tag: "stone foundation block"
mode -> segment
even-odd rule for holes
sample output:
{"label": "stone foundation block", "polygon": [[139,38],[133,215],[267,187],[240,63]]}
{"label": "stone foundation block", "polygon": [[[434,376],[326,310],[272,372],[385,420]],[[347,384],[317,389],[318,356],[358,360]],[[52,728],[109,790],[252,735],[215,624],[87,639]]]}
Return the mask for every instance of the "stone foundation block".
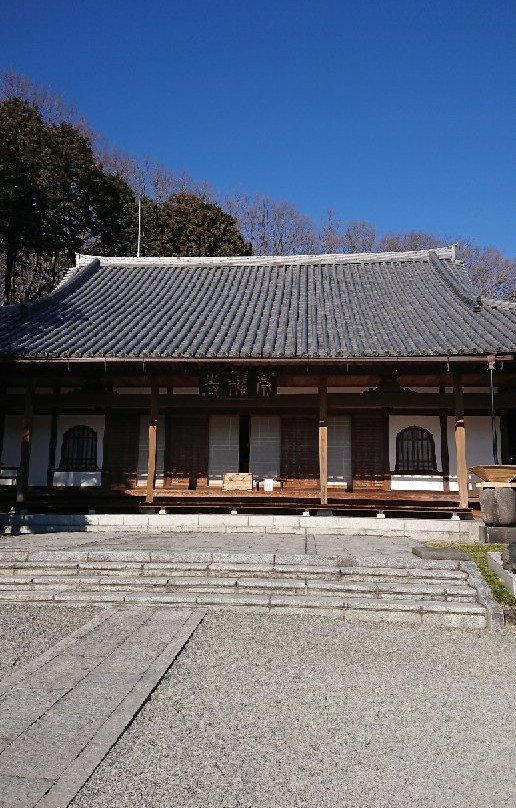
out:
{"label": "stone foundation block", "polygon": [[486,617],[482,615],[448,614],[446,613],[423,613],[422,618],[423,625],[431,625],[451,628],[468,629],[485,629],[486,625]]}
{"label": "stone foundation block", "polygon": [[284,564],[280,565],[275,565],[274,571],[278,573],[294,574],[295,573],[301,576],[314,575],[318,575],[322,574],[331,576],[335,576],[339,575],[339,568],[335,567],[325,567],[316,565],[290,564]]}
{"label": "stone foundation block", "polygon": [[506,543],[508,544],[516,540],[516,526],[487,526],[487,543]]}
{"label": "stone foundation block", "polygon": [[271,565],[274,563],[274,553],[257,554],[243,553],[219,552],[214,552],[212,555],[212,562],[220,564],[243,565],[249,563]]}
{"label": "stone foundation block", "polygon": [[35,601],[52,601],[54,598],[54,591],[45,590],[37,591],[32,590],[28,591],[22,590],[14,590],[4,590],[0,591],[0,601],[12,601],[16,602]]}
{"label": "stone foundation block", "polygon": [[187,577],[174,577],[168,579],[168,584],[171,586],[185,588],[191,586],[196,588],[204,586],[205,587],[217,587],[227,589],[236,589],[237,583],[237,578],[207,577],[203,576]]}
{"label": "stone foundation block", "polygon": [[344,612],[344,617],[345,621],[360,621],[380,623],[385,622],[400,623],[417,624],[421,624],[421,615],[416,612],[407,612],[394,610],[390,612],[382,611],[376,611],[356,610],[351,607],[347,607]]}
{"label": "stone foundation block", "polygon": [[160,550],[150,550],[150,563],[161,563],[168,562],[171,564],[197,564],[209,565],[213,559],[213,554],[210,552],[199,552],[191,551],[185,552],[170,550],[158,551]]}
{"label": "stone foundation block", "polygon": [[104,551],[98,550],[89,550],[87,556],[87,561],[100,562],[136,562],[143,563],[148,562],[151,560],[149,551],[139,550],[108,550]]}
{"label": "stone foundation block", "polygon": [[344,612],[342,609],[334,608],[325,608],[325,609],[305,607],[304,608],[281,605],[271,605],[271,612],[277,611],[282,615],[291,615],[307,617],[315,617],[327,619],[327,618],[343,620],[344,618]]}
{"label": "stone foundation block", "polygon": [[197,599],[197,593],[165,593],[133,592],[124,594],[124,602],[128,603],[151,604],[176,605],[191,605],[196,603]]}
{"label": "stone foundation block", "polygon": [[115,592],[96,592],[74,591],[57,592],[53,597],[53,601],[76,602],[86,601],[91,602],[111,602],[122,603],[124,600],[124,594]]}
{"label": "stone foundation block", "polygon": [[289,590],[305,590],[305,584],[303,579],[288,579],[266,578],[241,578],[235,579],[239,590],[244,590],[252,588],[260,588],[269,591],[274,589]]}
{"label": "stone foundation block", "polygon": [[307,596],[285,595],[273,595],[270,599],[270,603],[271,607],[280,606],[290,606],[298,608],[317,608],[323,610],[326,608],[343,608],[344,604],[343,598],[330,596],[316,598]]}
{"label": "stone foundation block", "polygon": [[264,607],[269,607],[269,596],[265,594],[238,594],[234,595],[226,594],[203,594],[197,596],[197,603],[200,605],[228,605],[243,606],[252,605]]}
{"label": "stone foundation block", "polygon": [[488,565],[498,577],[513,596],[516,597],[516,574],[503,568],[501,557],[501,553],[497,552],[488,552]]}

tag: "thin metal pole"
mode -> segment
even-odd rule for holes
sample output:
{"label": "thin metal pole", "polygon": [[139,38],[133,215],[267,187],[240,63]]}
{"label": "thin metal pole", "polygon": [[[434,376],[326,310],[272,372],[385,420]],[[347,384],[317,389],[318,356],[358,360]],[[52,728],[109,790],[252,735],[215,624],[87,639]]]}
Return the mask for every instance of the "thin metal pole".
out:
{"label": "thin metal pole", "polygon": [[137,253],[136,257],[140,259],[141,241],[141,196],[138,199],[138,232],[137,249]]}
{"label": "thin metal pole", "polygon": [[493,373],[494,367],[494,362],[489,362],[490,391],[491,405],[491,414],[492,436],[493,458],[495,465],[499,465],[498,452],[498,439],[496,427],[496,419],[494,395]]}

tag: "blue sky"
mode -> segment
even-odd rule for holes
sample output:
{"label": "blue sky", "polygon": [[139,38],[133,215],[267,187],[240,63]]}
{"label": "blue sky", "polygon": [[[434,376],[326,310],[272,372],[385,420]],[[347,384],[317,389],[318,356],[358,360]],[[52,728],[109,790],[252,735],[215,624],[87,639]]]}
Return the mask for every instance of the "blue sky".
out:
{"label": "blue sky", "polygon": [[211,183],[221,192],[256,191],[295,202],[302,211],[317,219],[331,206],[343,218],[362,218],[375,222],[380,231],[420,229],[447,234],[466,234],[482,244],[494,244],[509,254],[516,253],[515,157],[516,5],[512,0],[318,0],[211,0],[166,1],[99,0],[3,0],[0,18],[0,62],[50,86],[78,107],[95,129],[127,151],[150,156]]}

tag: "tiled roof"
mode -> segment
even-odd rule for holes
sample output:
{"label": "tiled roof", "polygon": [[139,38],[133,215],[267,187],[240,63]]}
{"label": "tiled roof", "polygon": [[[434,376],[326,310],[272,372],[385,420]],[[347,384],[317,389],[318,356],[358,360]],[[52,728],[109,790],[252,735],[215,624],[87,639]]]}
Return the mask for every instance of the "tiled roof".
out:
{"label": "tiled roof", "polygon": [[0,308],[0,355],[22,357],[319,358],[353,358],[470,355],[516,351],[516,304],[479,299],[459,261],[455,261],[453,247],[431,251],[374,254],[228,258],[156,258],[134,259],[78,257],[77,265],[55,291],[34,303]]}

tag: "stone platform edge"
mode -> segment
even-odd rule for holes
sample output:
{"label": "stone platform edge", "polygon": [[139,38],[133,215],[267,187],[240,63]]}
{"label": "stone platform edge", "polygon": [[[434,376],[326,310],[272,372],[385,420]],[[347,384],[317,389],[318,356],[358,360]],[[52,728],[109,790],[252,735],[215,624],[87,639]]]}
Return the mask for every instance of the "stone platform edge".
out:
{"label": "stone platform edge", "polygon": [[500,552],[488,552],[487,556],[488,558],[488,565],[490,568],[498,577],[510,593],[516,598],[516,575],[503,568]]}
{"label": "stone platform edge", "polygon": [[486,609],[487,629],[500,631],[504,626],[504,614],[500,605],[494,599],[488,586],[475,563],[471,561],[445,560],[423,560],[415,557],[410,559],[391,558],[383,556],[354,557],[349,555],[337,556],[303,555],[272,553],[254,554],[211,552],[178,552],[158,550],[98,550],[93,549],[73,550],[0,550],[0,563],[14,564],[32,562],[64,562],[79,565],[86,562],[140,564],[144,566],[151,563],[188,564],[201,564],[207,568],[213,564],[230,564],[234,568],[241,565],[245,569],[246,565],[269,565],[280,572],[282,568],[298,565],[300,569],[340,567],[386,569],[393,567],[400,569],[423,570],[459,570],[468,574],[468,584],[476,590],[478,602]]}
{"label": "stone platform edge", "polygon": [[485,525],[475,520],[448,519],[388,518],[380,519],[373,517],[281,515],[261,514],[100,514],[0,514],[0,529],[7,533],[40,533],[62,531],[81,532],[118,532],[122,531],[157,532],[210,532],[223,533],[244,532],[257,533],[270,532],[274,533],[364,535],[373,534],[394,535],[439,534],[449,541],[467,541],[476,543],[485,541]]}

